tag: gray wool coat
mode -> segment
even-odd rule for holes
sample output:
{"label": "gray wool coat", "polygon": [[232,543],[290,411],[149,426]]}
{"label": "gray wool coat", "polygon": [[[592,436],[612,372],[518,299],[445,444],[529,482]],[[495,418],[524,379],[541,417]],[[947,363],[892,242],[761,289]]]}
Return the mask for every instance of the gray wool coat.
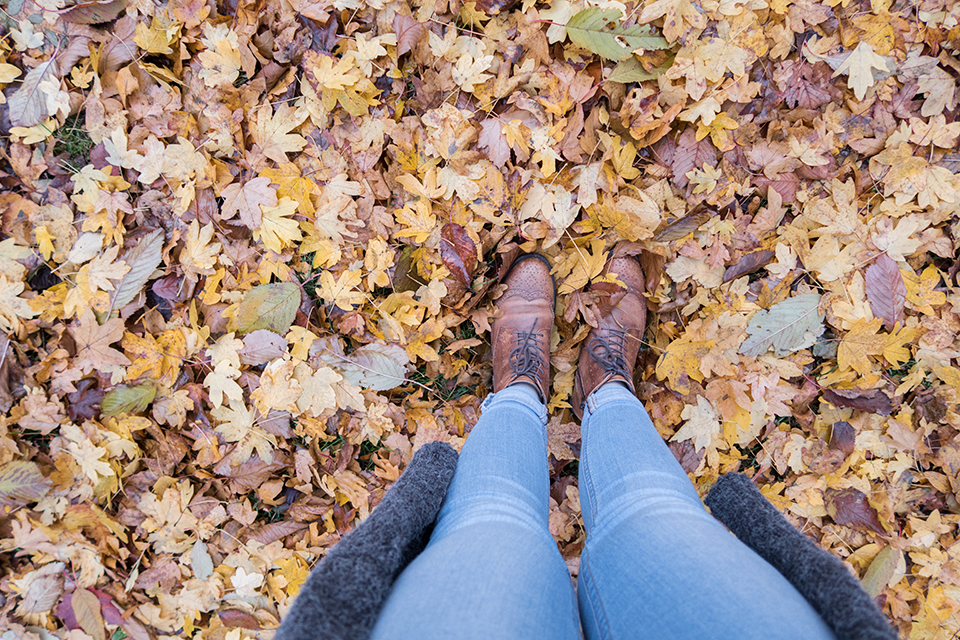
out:
{"label": "gray wool coat", "polygon": [[[368,638],[396,577],[425,545],[457,465],[457,453],[446,443],[425,444],[414,456],[411,463],[367,519],[342,539],[314,568],[277,632],[274,640],[363,640]],[[840,640],[896,640],[895,629],[839,559],[816,546],[813,541],[792,526],[744,474],[730,473],[722,476],[705,500],[713,515],[741,540],[783,574],[811,604]]]}

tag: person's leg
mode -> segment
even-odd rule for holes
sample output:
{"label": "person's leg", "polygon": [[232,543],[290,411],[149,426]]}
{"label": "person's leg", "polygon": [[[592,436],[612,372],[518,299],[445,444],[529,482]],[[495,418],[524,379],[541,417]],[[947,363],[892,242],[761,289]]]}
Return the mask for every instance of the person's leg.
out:
{"label": "person's leg", "polygon": [[481,417],[463,447],[455,474],[428,546],[399,577],[378,620],[372,638],[418,638],[559,640],[580,638],[576,601],[568,571],[548,528],[549,482],[546,448],[546,411],[534,392],[511,386],[487,398]]}
{"label": "person's leg", "polygon": [[719,639],[833,638],[832,632],[796,589],[774,569],[706,512],[691,482],[659,435],[639,400],[623,385],[607,383],[586,400],[583,423],[579,487],[587,540],[581,561],[578,588],[582,624],[587,640],[630,638]]}

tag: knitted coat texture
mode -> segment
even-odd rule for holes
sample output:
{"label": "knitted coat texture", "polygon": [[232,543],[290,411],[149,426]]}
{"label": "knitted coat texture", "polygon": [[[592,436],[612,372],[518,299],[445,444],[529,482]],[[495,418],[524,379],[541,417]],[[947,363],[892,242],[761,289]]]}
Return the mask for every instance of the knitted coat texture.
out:
{"label": "knitted coat texture", "polygon": [[896,632],[868,594],[862,589],[859,582],[839,559],[815,545],[812,540],[792,526],[780,512],[767,500],[745,474],[729,473],[721,477],[705,499],[713,515],[741,540],[780,572],[804,597],[820,615],[840,640],[892,640],[897,638]]}
{"label": "knitted coat texture", "polygon": [[278,630],[274,640],[357,640],[368,638],[395,579],[410,560],[422,550],[456,469],[458,454],[448,443],[434,442],[423,446],[414,456],[407,468],[366,520],[334,546],[312,571]]}
{"label": "knitted coat texture", "polygon": [[[364,640],[369,637],[396,577],[425,545],[457,464],[458,454],[446,443],[428,443],[416,453],[405,471],[368,518],[344,538],[316,565],[283,621],[274,640]],[[840,640],[894,640],[898,635],[880,610],[840,560],[815,545],[813,541],[793,527],[744,474],[732,473],[722,476],[705,500],[712,512],[729,530],[779,571],[807,599]]]}

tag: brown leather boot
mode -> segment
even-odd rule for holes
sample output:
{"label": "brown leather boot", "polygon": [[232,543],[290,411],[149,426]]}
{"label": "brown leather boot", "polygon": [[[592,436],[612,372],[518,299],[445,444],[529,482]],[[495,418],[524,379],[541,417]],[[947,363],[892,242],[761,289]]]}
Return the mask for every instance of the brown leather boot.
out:
{"label": "brown leather boot", "polygon": [[549,367],[550,337],[554,319],[555,297],[555,287],[548,260],[539,254],[523,254],[516,259],[503,280],[508,288],[495,304],[503,313],[493,324],[492,335],[494,373],[494,390],[499,391],[516,382],[527,382],[535,386],[545,403],[549,393]]}
{"label": "brown leather boot", "polygon": [[645,290],[644,274],[637,259],[633,257],[619,257],[611,260],[606,267],[606,273],[615,273],[626,286],[626,293],[613,309],[601,317],[598,328],[591,330],[580,355],[571,402],[575,414],[582,419],[584,403],[591,393],[603,384],[610,381],[619,381],[624,383],[635,393],[633,374],[646,323],[646,303],[642,294]]}

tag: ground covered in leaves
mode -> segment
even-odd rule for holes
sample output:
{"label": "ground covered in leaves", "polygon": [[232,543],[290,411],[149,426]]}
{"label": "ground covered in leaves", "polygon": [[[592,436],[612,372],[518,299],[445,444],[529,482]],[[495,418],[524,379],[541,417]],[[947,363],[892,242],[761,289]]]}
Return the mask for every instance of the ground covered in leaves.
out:
{"label": "ground covered in leaves", "polygon": [[12,0],[2,17],[0,123],[0,497],[0,627],[17,637],[106,638],[268,638],[317,559],[375,506],[419,444],[437,439],[461,446],[491,385],[489,337],[500,263],[522,249],[548,255],[559,287],[551,398],[552,530],[574,576],[584,539],[575,479],[579,432],[568,405],[579,347],[598,315],[620,295],[615,277],[600,277],[608,249],[638,254],[647,274],[651,315],[636,381],[654,422],[702,492],[724,471],[744,470],[796,525],[846,562],[907,638],[947,638],[960,631],[960,479],[957,261],[960,5],[946,0],[522,0],[169,0],[105,0],[68,6],[61,0]]}

